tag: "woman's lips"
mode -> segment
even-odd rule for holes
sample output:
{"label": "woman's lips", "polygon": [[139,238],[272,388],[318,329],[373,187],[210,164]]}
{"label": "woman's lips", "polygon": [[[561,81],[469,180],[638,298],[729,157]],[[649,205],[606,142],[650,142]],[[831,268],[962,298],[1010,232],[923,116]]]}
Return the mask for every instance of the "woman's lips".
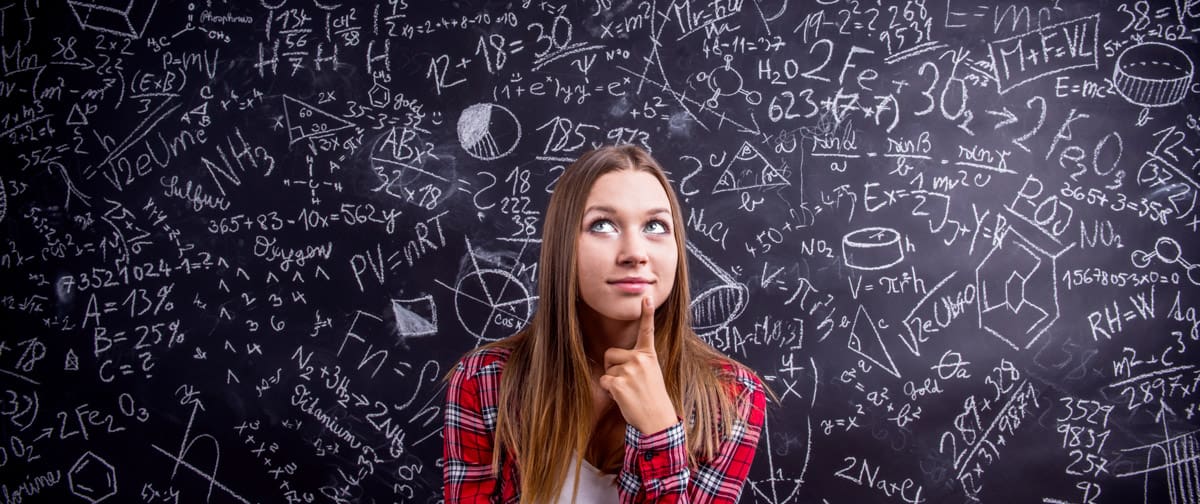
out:
{"label": "woman's lips", "polygon": [[650,284],[645,282],[612,282],[611,285],[624,292],[629,293],[641,293],[645,291]]}

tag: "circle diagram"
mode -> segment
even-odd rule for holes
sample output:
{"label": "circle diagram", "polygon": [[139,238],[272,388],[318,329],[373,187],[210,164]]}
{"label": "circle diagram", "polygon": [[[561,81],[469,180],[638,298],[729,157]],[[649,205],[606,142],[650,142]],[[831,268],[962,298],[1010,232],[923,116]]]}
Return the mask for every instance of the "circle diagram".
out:
{"label": "circle diagram", "polygon": [[494,341],[511,335],[526,326],[532,314],[532,300],[526,288],[509,272],[498,269],[479,269],[461,278],[454,287],[455,295],[454,299],[456,315],[463,327],[472,335],[481,340]]}
{"label": "circle diagram", "polygon": [[521,127],[516,117],[508,108],[492,103],[481,103],[470,106],[463,111],[457,123],[457,133],[461,146],[473,157],[483,160],[494,160],[509,154],[515,148],[521,137]]}

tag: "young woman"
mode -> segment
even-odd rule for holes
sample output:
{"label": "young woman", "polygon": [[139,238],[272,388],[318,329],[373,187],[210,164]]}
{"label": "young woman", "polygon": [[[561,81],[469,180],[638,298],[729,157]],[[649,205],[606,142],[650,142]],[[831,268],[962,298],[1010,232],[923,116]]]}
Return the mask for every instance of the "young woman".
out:
{"label": "young woman", "polygon": [[449,372],[444,431],[444,494],[446,502],[736,502],[747,476],[765,417],[766,393],[778,400],[756,373],[706,344],[690,329],[688,277],[682,211],[661,167],[647,152],[635,146],[606,146],[584,154],[563,172],[551,196],[545,217],[538,275],[538,307],[530,324],[514,335],[469,351]]}

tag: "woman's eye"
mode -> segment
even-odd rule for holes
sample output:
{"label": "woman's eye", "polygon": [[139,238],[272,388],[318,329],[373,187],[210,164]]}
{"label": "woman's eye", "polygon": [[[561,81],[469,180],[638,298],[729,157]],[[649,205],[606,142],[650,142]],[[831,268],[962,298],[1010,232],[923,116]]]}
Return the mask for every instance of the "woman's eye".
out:
{"label": "woman's eye", "polygon": [[[664,221],[655,219],[647,224],[646,229],[653,234],[669,234],[669,227]],[[598,219],[589,226],[589,231],[606,233],[614,231],[614,229],[603,229],[602,226],[612,227],[612,222],[607,219]],[[658,230],[651,230],[657,226]]]}
{"label": "woman's eye", "polygon": [[662,230],[660,231],[655,231],[656,234],[665,234],[669,233],[669,229],[665,222],[658,220],[654,220],[649,223],[648,227],[656,225]]}
{"label": "woman's eye", "polygon": [[589,228],[589,230],[593,231],[604,232],[609,232],[606,230],[601,230],[597,228],[602,224],[607,224],[611,227],[611,223],[606,219],[600,219],[593,222]]}

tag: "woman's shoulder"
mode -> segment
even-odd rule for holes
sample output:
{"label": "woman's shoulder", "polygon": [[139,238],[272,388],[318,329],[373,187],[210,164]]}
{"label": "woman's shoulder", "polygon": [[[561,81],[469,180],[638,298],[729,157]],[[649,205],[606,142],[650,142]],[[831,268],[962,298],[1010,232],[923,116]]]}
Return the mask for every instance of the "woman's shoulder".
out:
{"label": "woman's shoulder", "polygon": [[[500,374],[504,363],[507,359],[510,352],[504,348],[480,347],[469,351],[460,358],[448,375],[449,385],[446,394],[448,411],[466,410],[480,412],[487,412],[496,408],[500,386]],[[494,425],[491,421],[494,415],[485,415],[488,428],[493,429]]]}
{"label": "woman's shoulder", "polygon": [[464,378],[472,378],[484,374],[493,374],[498,377],[500,372],[512,351],[510,348],[498,346],[483,346],[470,350],[460,358],[455,369],[455,373],[463,373]]}
{"label": "woman's shoulder", "polygon": [[746,393],[762,393],[763,388],[763,384],[755,372],[745,365],[730,358],[721,358],[714,363],[718,376],[730,386],[736,396]]}

